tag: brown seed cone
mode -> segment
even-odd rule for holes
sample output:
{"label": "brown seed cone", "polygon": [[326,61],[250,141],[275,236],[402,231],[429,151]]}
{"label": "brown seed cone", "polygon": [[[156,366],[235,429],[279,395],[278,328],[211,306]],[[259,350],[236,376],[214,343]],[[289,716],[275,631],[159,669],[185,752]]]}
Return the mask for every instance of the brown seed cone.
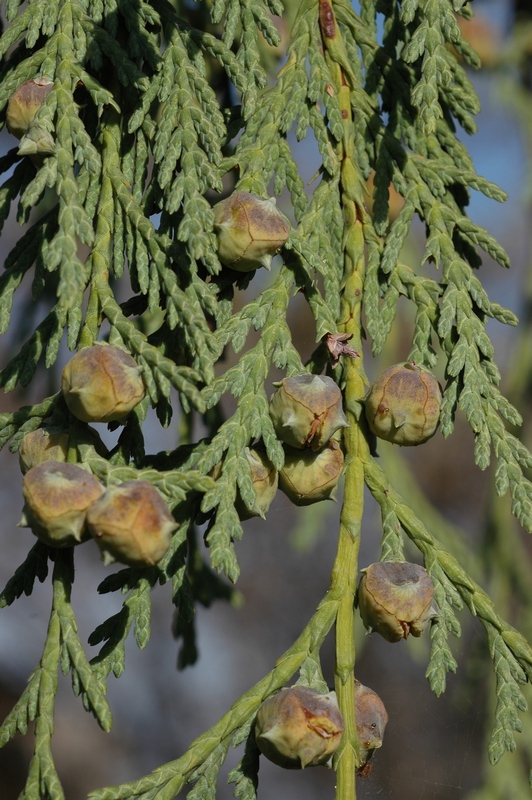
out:
{"label": "brown seed cone", "polygon": [[33,122],[35,117],[43,102],[50,92],[53,86],[53,82],[46,78],[39,78],[26,81],[19,86],[9,100],[6,113],[6,124],[9,132],[20,140],[28,131]]}
{"label": "brown seed cone", "polygon": [[86,528],[86,517],[88,508],[103,494],[104,488],[94,476],[78,465],[48,460],[30,469],[23,478],[22,485],[23,496],[25,501],[21,525],[30,527],[36,536],[46,544],[56,547],[65,547],[73,545],[90,538]]}
{"label": "brown seed cone", "polygon": [[87,515],[87,522],[89,530],[99,547],[104,563],[109,564],[115,561],[134,566],[156,565],[168,550],[172,533],[179,527],[156,488],[146,481],[136,480],[109,487],[100,500],[92,505]]}
{"label": "brown seed cone", "polygon": [[363,570],[357,593],[357,600],[362,620],[369,632],[375,630],[390,642],[397,642],[411,634],[415,637],[421,636],[431,619],[438,615],[434,601],[434,589],[432,581],[424,568],[416,564],[405,562],[377,562]]}
{"label": "brown seed cone", "polygon": [[61,388],[69,410],[82,422],[107,422],[116,421],[123,422],[129,414],[144,398],[146,391],[141,369],[129,354],[117,347],[103,343],[82,349],[74,355],[63,370]]}
{"label": "brown seed cone", "polygon": [[258,711],[255,726],[255,735],[258,748],[269,760],[279,766],[290,769],[302,769],[308,766],[327,764],[338,747],[343,733],[344,724],[334,693],[322,694],[313,689],[297,685],[282,690],[264,701]]}
{"label": "brown seed cone", "polygon": [[374,383],[365,401],[365,411],[370,429],[376,436],[399,445],[410,446],[422,444],[435,434],[439,421],[442,397],[441,387],[436,379],[431,373],[412,362],[395,365],[385,370]]}
{"label": "brown seed cone", "polygon": [[355,714],[357,734],[361,751],[360,753],[362,761],[360,767],[364,767],[374,750],[382,746],[385,729],[388,721],[388,715],[384,705],[378,694],[368,687],[355,680]]}

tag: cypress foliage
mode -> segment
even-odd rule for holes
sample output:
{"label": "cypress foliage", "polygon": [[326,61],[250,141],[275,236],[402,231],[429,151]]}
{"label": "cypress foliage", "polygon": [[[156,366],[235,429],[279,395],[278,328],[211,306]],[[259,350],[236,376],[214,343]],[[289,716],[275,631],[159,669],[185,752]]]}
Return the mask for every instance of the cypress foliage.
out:
{"label": "cypress foliage", "polygon": [[[436,696],[445,691],[447,674],[458,669],[449,640],[460,635],[462,609],[478,617],[485,630],[488,656],[493,661],[494,689],[487,749],[492,765],[515,748],[526,704],[521,686],[532,681],[532,647],[478,583],[478,563],[411,487],[378,462],[363,408],[368,386],[363,359],[380,354],[389,341],[400,297],[413,311],[404,359],[444,375],[440,430],[448,438],[459,411],[473,430],[475,464],[483,471],[493,462],[495,494],[509,496],[513,515],[525,531],[532,532],[532,455],[516,434],[522,416],[499,389],[500,375],[486,326],[490,319],[516,326],[516,315],[489,297],[477,273],[484,253],[507,269],[508,257],[498,242],[466,213],[472,190],[502,203],[505,192],[478,174],[456,129],[474,133],[479,102],[466,70],[481,64],[456,20],[471,18],[470,4],[461,0],[361,0],[358,10],[345,0],[258,0],[217,0],[193,4],[179,0],[6,0],[0,48],[0,109],[4,120],[10,99],[24,82],[44,78],[53,83],[20,143],[0,159],[0,227],[13,213],[22,229],[0,275],[0,331],[18,337],[18,350],[0,372],[0,385],[6,392],[30,386],[41,368],[49,370],[49,397],[0,416],[0,443],[16,454],[26,434],[45,426],[69,432],[68,461],[82,464],[107,487],[139,479],[156,487],[180,525],[158,565],[128,566],[104,579],[98,591],[124,594],[122,611],[97,625],[88,642],[102,648],[90,662],[84,652],[70,598],[74,578],[73,549],[54,549],[37,541],[0,596],[0,607],[8,606],[50,576],[51,614],[42,657],[0,731],[0,745],[35,723],[35,749],[22,799],[59,800],[64,797],[51,749],[58,670],[71,675],[73,691],[105,732],[112,726],[105,683],[125,670],[125,640],[131,630],[141,650],[150,638],[150,591],[156,584],[171,584],[181,642],[181,667],[195,662],[194,608],[234,594],[243,517],[254,512],[257,493],[248,450],[257,445],[278,472],[286,455],[268,410],[269,377],[275,368],[289,377],[324,372],[341,387],[348,426],[337,436],[346,464],[337,554],[329,590],[288,652],[272,657],[273,668],[178,759],[131,783],[95,790],[91,800],[171,800],[189,783],[189,800],[215,798],[217,775],[231,747],[243,746],[243,760],[228,775],[236,798],[257,798],[259,757],[252,729],[259,704],[298,675],[300,683],[325,691],[318,652],[329,633],[336,638],[335,688],[346,730],[334,759],[338,800],[355,800],[355,774],[365,761],[355,725],[354,605],[365,488],[380,509],[382,522],[381,560],[403,561],[405,542],[418,553],[434,585],[437,615],[432,621],[427,678]],[[102,341],[118,346],[135,358],[147,395],[129,415],[111,452],[67,410],[56,365],[63,341],[72,352]],[[220,263],[214,205],[233,191],[277,197],[290,227],[268,283]],[[286,319],[296,291],[303,294],[314,320],[315,351],[304,364]],[[180,444],[171,452],[152,454],[144,423],[150,404],[164,427],[179,424]],[[310,187],[305,186],[294,143],[312,139],[321,162]],[[424,251],[418,264],[404,264],[403,246],[416,219],[425,225]],[[23,337],[13,306],[26,274],[32,276]],[[521,89],[529,95],[527,42],[521,51]],[[208,562],[198,555],[199,526],[208,547]],[[228,347],[238,356],[228,368],[223,355]],[[490,525],[495,554],[501,526]],[[32,310],[37,302],[46,312],[38,323]],[[232,396],[232,413],[223,415],[222,402]],[[280,26],[291,31],[284,54]]]}

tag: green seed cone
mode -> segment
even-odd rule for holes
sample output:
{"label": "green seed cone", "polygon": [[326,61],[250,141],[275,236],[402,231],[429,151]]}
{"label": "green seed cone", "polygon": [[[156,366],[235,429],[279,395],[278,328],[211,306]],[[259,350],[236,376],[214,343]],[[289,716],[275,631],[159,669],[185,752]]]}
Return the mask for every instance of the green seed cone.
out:
{"label": "green seed cone", "polygon": [[260,267],[269,268],[273,257],[288,239],[289,229],[287,221],[277,208],[274,198],[266,199],[247,192],[237,191],[228,198],[213,206],[214,218],[214,228],[218,241],[218,255],[220,262],[234,270],[245,272],[254,270]]}
{"label": "green seed cone", "polygon": [[270,400],[270,413],[277,436],[286,444],[295,448],[304,448],[309,447],[313,450],[320,450],[326,445],[337,430],[348,425],[342,406],[342,397],[340,389],[332,379],[326,376],[305,374],[281,380]]}
{"label": "green seed cone", "polygon": [[415,446],[425,442],[435,434],[439,421],[442,397],[441,387],[435,377],[429,372],[411,362],[395,365],[385,370],[372,386],[365,402],[365,411],[370,429],[376,436],[396,444],[406,446]]}
{"label": "green seed cone", "polygon": [[279,488],[298,506],[309,505],[327,499],[335,500],[339,480],[343,472],[344,464],[344,456],[338,444],[333,439],[326,448],[317,453],[310,450],[296,450],[285,446],[285,464],[279,474]]}
{"label": "green seed cone", "polygon": [[124,421],[132,410],[143,400],[146,391],[140,368],[132,357],[120,348],[102,343],[79,350],[63,369],[61,389],[69,410],[82,422],[97,422]]}

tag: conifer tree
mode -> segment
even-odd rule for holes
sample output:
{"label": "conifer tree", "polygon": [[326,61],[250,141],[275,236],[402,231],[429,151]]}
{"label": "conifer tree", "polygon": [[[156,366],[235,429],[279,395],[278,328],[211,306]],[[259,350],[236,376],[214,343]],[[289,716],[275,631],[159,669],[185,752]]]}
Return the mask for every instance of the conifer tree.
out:
{"label": "conifer tree", "polygon": [[[478,174],[457,129],[474,134],[479,103],[466,68],[480,66],[457,21],[472,17],[471,3],[455,0],[288,0],[216,0],[196,3],[162,0],[5,0],[1,50],[0,109],[10,131],[21,140],[0,160],[0,221],[14,212],[21,231],[0,276],[0,330],[19,330],[13,303],[26,276],[31,280],[30,330],[0,374],[4,391],[29,387],[44,367],[49,377],[49,395],[0,417],[0,444],[22,454],[25,521],[37,538],[0,597],[3,608],[45,580],[50,588],[50,617],[43,654],[0,732],[2,745],[34,723],[34,750],[22,799],[60,800],[64,795],[51,752],[58,673],[71,674],[73,691],[105,732],[113,724],[105,687],[127,667],[125,641],[131,630],[141,650],[150,637],[150,591],[158,584],[171,584],[183,667],[194,662],[194,609],[231,595],[239,576],[238,549],[248,516],[266,515],[277,484],[298,506],[320,501],[342,488],[337,553],[327,592],[288,652],[272,654],[271,670],[177,759],[130,783],[96,790],[91,800],[171,800],[185,788],[189,800],[215,798],[217,776],[231,747],[241,747],[242,761],[228,775],[236,798],[257,798],[261,754],[302,767],[312,759],[299,748],[301,726],[286,753],[268,726],[279,719],[280,690],[293,684],[338,707],[341,718],[307,706],[304,733],[322,748],[315,764],[332,757],[337,800],[355,800],[356,780],[383,739],[385,711],[369,718],[357,697],[354,616],[392,641],[431,630],[426,677],[438,697],[457,666],[450,643],[467,611],[481,621],[495,679],[487,751],[493,765],[516,746],[526,703],[521,686],[532,681],[532,648],[470,572],[463,544],[442,536],[432,514],[418,514],[376,455],[387,447],[423,444],[437,429],[451,437],[457,412],[465,417],[473,433],[475,463],[483,471],[493,462],[493,492],[510,498],[512,513],[524,531],[532,532],[532,455],[517,435],[521,414],[499,389],[500,377],[486,323],[518,324],[514,314],[489,297],[478,275],[484,253],[506,268],[509,258],[496,240],[466,213],[472,190],[502,203],[505,192]],[[79,635],[71,597],[77,548],[92,535],[106,560],[124,565],[103,579],[98,591],[124,594],[122,611],[97,625],[88,642],[100,650],[91,660]],[[401,298],[412,310],[404,356],[370,391],[364,364],[385,349]],[[358,563],[365,493],[381,511],[382,539],[376,579]],[[302,293],[314,320],[315,351],[304,363],[286,319],[295,293]],[[177,449],[154,454],[144,424],[151,405],[161,425],[180,429]],[[307,187],[294,151],[304,138],[315,143],[321,166]],[[403,263],[403,245],[416,219],[425,225],[424,251],[419,263]],[[335,640],[335,676],[322,674],[319,651],[328,636]],[[120,430],[117,445],[109,451],[91,424],[101,422]],[[423,589],[420,606],[404,608],[404,587]],[[72,351],[63,373],[57,368],[62,342]],[[270,404],[271,375],[279,369],[284,377]],[[391,570],[383,600],[381,566]],[[405,560],[405,545],[418,556],[415,567]],[[47,313],[33,325],[35,303]],[[229,348],[237,355],[229,367],[223,356]]]}

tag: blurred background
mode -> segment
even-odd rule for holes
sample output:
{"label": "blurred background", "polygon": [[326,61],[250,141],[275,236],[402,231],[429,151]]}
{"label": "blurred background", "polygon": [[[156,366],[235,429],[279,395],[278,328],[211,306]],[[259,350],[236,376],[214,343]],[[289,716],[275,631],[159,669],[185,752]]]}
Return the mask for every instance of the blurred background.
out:
{"label": "blurred background", "polygon": [[[130,640],[122,679],[109,678],[109,699],[115,720],[112,732],[105,735],[72,695],[69,679],[61,677],[53,749],[67,800],[83,800],[91,789],[131,780],[184,753],[190,741],[218,720],[238,697],[271,669],[276,659],[294,642],[326,591],[335,553],[340,501],[297,510],[280,492],[266,519],[244,522],[245,537],[236,547],[241,569],[238,604],[217,603],[210,609],[199,608],[196,621],[199,660],[193,668],[177,671],[178,643],[172,638],[172,608],[169,586],[153,590],[152,638],[142,654]],[[360,800],[520,800],[530,794],[527,780],[532,758],[532,724],[525,718],[519,753],[505,756],[497,768],[487,766],[486,745],[492,713],[491,665],[481,625],[462,613],[463,637],[451,643],[459,666],[441,699],[434,698],[424,677],[430,638],[390,644],[357,628],[357,678],[380,694],[390,717],[383,748],[374,755],[372,773],[359,780],[357,789]],[[485,257],[480,276],[491,298],[512,309],[521,319],[520,329],[488,324],[503,377],[502,388],[526,418],[521,434],[530,447],[532,349],[531,312],[532,170],[532,10],[530,0],[474,0],[475,18],[463,30],[480,54],[485,68],[471,76],[482,102],[476,137],[465,137],[478,173],[499,184],[510,196],[503,206],[476,194],[471,200],[470,215],[493,234],[509,253],[513,267],[507,273]],[[532,634],[531,544],[510,516],[507,502],[494,500],[490,470],[481,474],[472,461],[473,437],[465,421],[458,416],[454,435],[446,441],[439,433],[420,449],[405,453],[381,442],[378,454],[399,490],[420,514],[431,530],[457,553],[463,544],[473,548],[475,577],[490,591],[505,616],[528,635]],[[0,614],[0,718],[11,709],[41,655],[51,600],[49,580]],[[17,526],[22,504],[17,456],[5,449],[0,455],[0,548],[0,584],[4,585],[25,557],[33,534]],[[96,588],[108,572],[91,543],[76,550],[77,578],[72,598],[83,642],[100,622],[119,611],[123,598],[118,594],[97,595]],[[261,759],[260,800],[315,800],[333,797],[334,772],[324,769],[295,772],[282,770]],[[33,743],[31,732],[0,751],[0,800],[15,800],[23,788]],[[371,379],[383,366],[405,359],[409,346],[409,311],[400,309],[393,337],[378,361],[367,352],[366,366]],[[368,497],[361,555],[362,568],[379,557],[380,516]],[[314,338],[304,302],[296,297],[290,320],[295,342],[305,358],[313,350]],[[29,397],[17,391],[0,397],[0,412],[42,398],[58,381],[60,361],[55,372],[37,379]],[[150,418],[146,436],[152,453],[176,445],[178,436]],[[422,254],[422,226],[413,230],[404,258],[415,264]],[[17,331],[0,341],[0,360],[7,362],[17,336],[23,335],[26,321],[20,317]],[[232,751],[220,778],[219,798],[231,798],[232,788],[224,784],[227,773],[239,760],[242,752]],[[333,644],[331,636],[322,653],[326,681],[333,682]],[[14,220],[4,231],[1,256],[8,252],[21,231]],[[13,139],[4,131],[0,132],[0,153],[13,147]],[[86,645],[90,658],[98,651]]]}

